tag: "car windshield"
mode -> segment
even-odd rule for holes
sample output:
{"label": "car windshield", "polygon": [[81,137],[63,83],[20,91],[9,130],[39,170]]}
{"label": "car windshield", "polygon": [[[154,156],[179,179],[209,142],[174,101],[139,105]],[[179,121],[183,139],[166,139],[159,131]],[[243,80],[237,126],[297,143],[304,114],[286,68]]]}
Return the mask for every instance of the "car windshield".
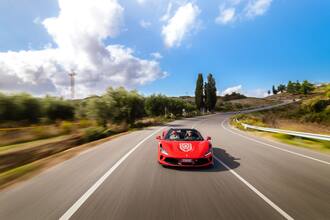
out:
{"label": "car windshield", "polygon": [[166,140],[181,141],[202,141],[203,139],[203,138],[199,132],[197,130],[193,129],[170,129],[166,135],[165,138]]}

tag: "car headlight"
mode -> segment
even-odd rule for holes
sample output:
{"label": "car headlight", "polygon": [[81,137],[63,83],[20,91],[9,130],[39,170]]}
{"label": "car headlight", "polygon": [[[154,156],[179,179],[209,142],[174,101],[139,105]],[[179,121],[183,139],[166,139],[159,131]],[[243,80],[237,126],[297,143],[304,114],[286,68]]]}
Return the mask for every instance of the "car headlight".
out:
{"label": "car headlight", "polygon": [[210,145],[209,148],[205,155],[204,156],[206,157],[212,154],[212,147]]}
{"label": "car headlight", "polygon": [[160,152],[163,154],[168,155],[168,153],[162,146],[161,144],[160,147]]}

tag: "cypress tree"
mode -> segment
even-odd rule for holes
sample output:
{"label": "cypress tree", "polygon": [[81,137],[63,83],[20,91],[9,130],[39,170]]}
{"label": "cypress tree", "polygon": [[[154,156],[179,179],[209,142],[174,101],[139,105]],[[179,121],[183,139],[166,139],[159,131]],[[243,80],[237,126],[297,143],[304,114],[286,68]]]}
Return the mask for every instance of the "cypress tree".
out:
{"label": "cypress tree", "polygon": [[206,112],[209,111],[209,103],[208,105],[209,99],[209,91],[208,86],[209,88],[208,82],[205,82],[204,87],[204,96],[205,110]]}
{"label": "cypress tree", "polygon": [[204,107],[204,105],[203,90],[204,90],[203,85],[204,87],[203,77],[202,73],[199,73],[198,76],[196,83],[195,94],[195,102],[197,109],[199,109],[201,112]]}
{"label": "cypress tree", "polygon": [[278,91],[276,90],[274,85],[273,84],[272,91],[274,95],[278,93]]}
{"label": "cypress tree", "polygon": [[216,92],[217,92],[215,79],[214,78],[212,74],[209,74],[207,78],[207,83],[205,87],[206,101],[206,105],[208,110],[210,111],[214,111],[217,100],[217,96]]}

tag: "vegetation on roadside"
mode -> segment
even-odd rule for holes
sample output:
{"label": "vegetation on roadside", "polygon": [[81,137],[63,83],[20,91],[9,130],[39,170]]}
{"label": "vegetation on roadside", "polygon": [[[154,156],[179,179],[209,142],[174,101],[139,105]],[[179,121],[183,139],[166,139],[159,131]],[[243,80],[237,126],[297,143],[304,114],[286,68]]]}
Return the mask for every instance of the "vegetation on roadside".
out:
{"label": "vegetation on roadside", "polygon": [[94,96],[81,100],[76,100],[72,101],[54,97],[47,96],[44,98],[38,98],[24,93],[11,95],[0,94],[0,126],[7,127],[27,126],[33,124],[51,124],[58,121],[95,120],[100,126],[107,127],[108,122],[118,124],[125,123],[131,126],[134,125],[135,121],[144,117],[151,116],[156,116],[181,117],[184,113],[193,115],[196,111],[195,105],[191,103],[178,98],[172,98],[161,95],[152,95],[148,97],[144,97],[136,91],[128,91],[121,87],[116,89],[109,88],[103,96]]}
{"label": "vegetation on roadside", "polygon": [[280,84],[276,87],[274,84],[272,87],[272,91],[274,95],[275,95],[280,92],[282,93],[285,92],[292,94],[302,94],[306,95],[311,93],[314,90],[315,86],[313,84],[306,80],[304,80],[304,81],[300,83],[299,81],[294,82],[290,81],[286,84],[288,85],[282,84]]}
{"label": "vegetation on roadside", "polygon": [[16,122],[12,125],[23,124],[31,124],[41,122],[52,122],[58,120],[72,120],[74,116],[74,109],[73,105],[69,101],[58,98],[46,96],[45,98],[37,98],[25,93],[19,94],[9,95],[1,94],[0,92],[0,120],[1,124],[10,125],[10,123],[3,123],[6,122]]}
{"label": "vegetation on roadside", "polygon": [[[233,116],[232,124],[240,129],[244,129],[241,123],[237,123],[236,119],[243,123],[258,126],[285,129],[306,132],[330,134],[330,126],[330,84],[327,84],[319,86],[312,85],[313,90],[301,97],[301,101],[284,106],[272,109]],[[329,153],[330,151],[330,142],[312,139],[296,137],[283,134],[274,134],[272,133],[249,130],[255,134],[273,138],[284,143],[291,144]],[[300,88],[301,93],[305,92]]]}
{"label": "vegetation on roadside", "polygon": [[246,96],[237,92],[233,92],[230,94],[225,94],[223,98],[223,101],[228,101],[242,99],[247,98]]}
{"label": "vegetation on roadside", "polygon": [[28,94],[0,94],[0,185],[4,182],[17,178],[39,168],[35,168],[30,164],[45,158],[46,158],[85,143],[108,137],[132,129],[161,124],[177,118],[195,116],[200,114],[196,108],[194,102],[174,97],[169,97],[159,94],[154,94],[150,96],[142,96],[136,91],[128,91],[121,87],[119,88],[109,88],[102,96],[94,96],[79,100],[66,100],[59,98],[47,96],[43,98],[35,97]]}
{"label": "vegetation on roadside", "polygon": [[272,137],[284,143],[299,146],[306,148],[313,149],[311,150],[316,150],[321,152],[330,153],[330,141],[324,141],[320,140],[312,139],[297,137],[292,136],[284,134],[272,134]]}

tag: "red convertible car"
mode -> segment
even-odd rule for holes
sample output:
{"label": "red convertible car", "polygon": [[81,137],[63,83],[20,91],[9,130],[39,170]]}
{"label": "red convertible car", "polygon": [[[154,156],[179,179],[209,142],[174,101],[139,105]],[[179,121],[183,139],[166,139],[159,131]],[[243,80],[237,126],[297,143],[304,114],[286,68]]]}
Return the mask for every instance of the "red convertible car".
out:
{"label": "red convertible car", "polygon": [[213,156],[212,145],[210,141],[212,139],[209,137],[203,138],[201,134],[195,129],[180,129],[172,128],[167,131],[163,131],[163,135],[156,138],[159,142],[158,145],[158,162],[165,166],[195,167],[209,167],[213,166]]}

